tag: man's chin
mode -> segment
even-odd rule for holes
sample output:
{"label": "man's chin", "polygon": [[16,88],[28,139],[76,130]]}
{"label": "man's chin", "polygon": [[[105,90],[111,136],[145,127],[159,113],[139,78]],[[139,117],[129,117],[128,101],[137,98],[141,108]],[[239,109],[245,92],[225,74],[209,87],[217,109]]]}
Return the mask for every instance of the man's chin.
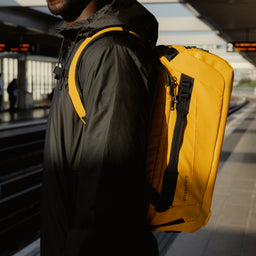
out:
{"label": "man's chin", "polygon": [[47,0],[48,6],[49,9],[52,14],[56,15],[60,15],[66,21],[70,22],[74,21],[78,18],[81,13],[92,0]]}
{"label": "man's chin", "polygon": [[47,0],[48,6],[49,9],[52,14],[56,15],[60,15],[63,10],[64,2],[64,0]]}

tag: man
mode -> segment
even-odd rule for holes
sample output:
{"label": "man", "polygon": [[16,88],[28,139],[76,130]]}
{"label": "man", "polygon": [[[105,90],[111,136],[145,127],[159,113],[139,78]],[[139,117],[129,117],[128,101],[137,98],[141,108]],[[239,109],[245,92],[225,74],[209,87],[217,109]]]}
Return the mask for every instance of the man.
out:
{"label": "man", "polygon": [[157,244],[147,224],[146,214],[150,196],[148,192],[145,171],[145,163],[147,132],[147,122],[150,112],[150,106],[154,89],[154,68],[152,54],[149,45],[154,46],[157,39],[157,23],[155,19],[144,7],[134,0],[47,0],[49,8],[54,14],[62,16],[67,26],[61,33],[64,37],[60,58],[63,71],[67,71],[77,48],[86,37],[93,34],[103,28],[120,25],[132,30],[141,36],[143,40],[126,32],[107,35],[92,43],[82,55],[77,68],[78,84],[78,89],[86,111],[86,126],[79,118],[73,106],[69,96],[67,79],[65,75],[59,76],[58,88],[56,88],[49,117],[45,146],[45,166],[43,188],[42,221],[41,238],[41,256],[59,256],[106,255],[153,256],[158,255]]}

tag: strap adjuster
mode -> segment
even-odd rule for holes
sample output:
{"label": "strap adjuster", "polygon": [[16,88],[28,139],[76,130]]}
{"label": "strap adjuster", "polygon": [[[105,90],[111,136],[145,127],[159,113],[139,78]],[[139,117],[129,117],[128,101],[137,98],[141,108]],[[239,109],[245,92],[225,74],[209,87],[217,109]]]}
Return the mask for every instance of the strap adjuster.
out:
{"label": "strap adjuster", "polygon": [[68,76],[68,70],[65,69],[61,67],[57,66],[56,65],[53,72],[55,75],[55,79],[58,80],[62,77],[63,77],[67,78]]}

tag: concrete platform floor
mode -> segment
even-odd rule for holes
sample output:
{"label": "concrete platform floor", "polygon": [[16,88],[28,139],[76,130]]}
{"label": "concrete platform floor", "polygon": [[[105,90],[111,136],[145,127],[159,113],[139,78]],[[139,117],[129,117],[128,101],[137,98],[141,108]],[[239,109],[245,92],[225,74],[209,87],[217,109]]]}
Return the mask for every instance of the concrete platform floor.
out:
{"label": "concrete platform floor", "polygon": [[26,110],[17,110],[13,113],[11,113],[8,111],[0,112],[0,126],[7,126],[12,124],[23,123],[30,121],[40,120],[43,119],[47,119],[49,114],[49,108],[34,108],[36,109]]}
{"label": "concrete platform floor", "polygon": [[227,125],[218,174],[215,187],[212,208],[212,216],[208,224],[201,230],[193,234],[185,233],[181,233],[176,235],[175,239],[170,246],[164,256],[256,256],[256,104],[250,103],[246,108],[229,118]]}

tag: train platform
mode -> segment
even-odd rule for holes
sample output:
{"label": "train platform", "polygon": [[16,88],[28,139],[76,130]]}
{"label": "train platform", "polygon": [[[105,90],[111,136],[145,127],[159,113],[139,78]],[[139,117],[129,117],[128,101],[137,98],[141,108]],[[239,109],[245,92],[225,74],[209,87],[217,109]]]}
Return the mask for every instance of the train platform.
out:
{"label": "train platform", "polygon": [[23,123],[40,120],[47,119],[49,112],[49,107],[46,107],[42,108],[36,108],[29,110],[17,110],[13,113],[6,111],[0,113],[0,127],[5,126],[9,126],[14,124]]}
{"label": "train platform", "polygon": [[[192,234],[186,233],[176,233],[154,232],[159,245],[160,256],[254,256],[256,248],[256,145],[256,103],[251,102],[241,109],[228,117],[224,141],[212,204],[212,215],[209,222],[204,228],[197,232]],[[13,256],[40,256],[39,246],[40,244],[40,238],[30,245]]]}
{"label": "train platform", "polygon": [[49,108],[34,108],[36,109],[26,110],[18,110],[13,113],[8,112],[10,111],[1,112],[0,115],[0,139],[14,137],[12,136],[16,136],[42,131],[44,131],[46,128],[49,112]]}

